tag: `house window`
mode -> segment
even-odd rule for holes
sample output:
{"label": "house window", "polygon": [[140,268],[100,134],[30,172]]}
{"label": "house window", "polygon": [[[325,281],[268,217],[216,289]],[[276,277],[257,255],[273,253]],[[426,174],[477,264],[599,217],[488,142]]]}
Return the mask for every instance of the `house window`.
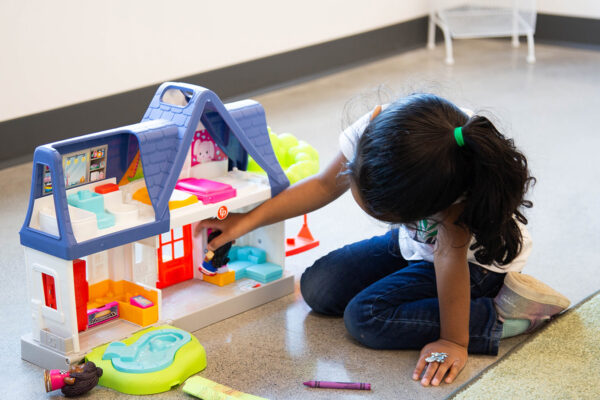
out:
{"label": "house window", "polygon": [[52,193],[52,185],[51,172],[49,166],[45,165],[43,165],[42,187],[42,194],[45,195]]}
{"label": "house window", "polygon": [[42,273],[42,279],[45,302],[45,305],[50,308],[57,309],[56,297],[55,284],[54,277],[48,274]]}
{"label": "house window", "polygon": [[164,263],[180,258],[184,256],[184,240],[183,229],[179,227],[160,235],[161,261]]}

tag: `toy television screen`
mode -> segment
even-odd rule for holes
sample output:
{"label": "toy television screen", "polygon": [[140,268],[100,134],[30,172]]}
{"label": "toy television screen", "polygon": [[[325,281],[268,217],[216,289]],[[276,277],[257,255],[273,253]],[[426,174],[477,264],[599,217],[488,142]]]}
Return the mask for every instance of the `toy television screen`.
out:
{"label": "toy television screen", "polygon": [[63,164],[65,183],[65,188],[68,189],[80,185],[105,179],[107,166],[107,155],[108,145],[102,145],[95,147],[87,148],[73,153],[67,154],[63,156]]}
{"label": "toy television screen", "polygon": [[63,163],[65,179],[65,187],[68,188],[87,182],[88,164],[88,150],[77,154],[68,155],[63,157]]}

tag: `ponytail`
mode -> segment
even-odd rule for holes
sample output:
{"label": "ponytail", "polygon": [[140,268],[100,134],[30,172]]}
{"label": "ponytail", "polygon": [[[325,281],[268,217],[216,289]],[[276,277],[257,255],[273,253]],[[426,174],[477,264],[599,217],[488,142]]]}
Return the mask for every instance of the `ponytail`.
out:
{"label": "ponytail", "polygon": [[515,148],[513,141],[504,137],[487,118],[480,116],[471,117],[451,102],[431,94],[414,94],[392,103],[367,125],[358,141],[354,158],[348,164],[348,172],[367,213],[380,220],[392,223],[408,224],[433,216],[463,198],[464,209],[456,222],[470,230],[475,239],[472,249],[478,262],[484,265],[510,263],[520,252],[523,240],[517,221],[526,224],[527,220],[520,211],[521,207],[532,207],[532,202],[523,199],[530,185],[535,179],[530,176],[525,156]]}
{"label": "ponytail", "polygon": [[469,228],[475,238],[475,242],[471,247],[478,262],[485,265],[496,263],[503,265],[510,263],[521,251],[523,239],[517,221],[527,225],[527,218],[520,212],[521,207],[532,208],[532,202],[524,199],[525,194],[531,184],[535,182],[535,178],[530,176],[526,158],[514,145],[514,141],[503,136],[487,118],[482,116],[472,116],[464,125],[462,129],[464,137],[465,146],[461,149],[470,160],[470,181],[468,185],[464,209],[457,222]]}

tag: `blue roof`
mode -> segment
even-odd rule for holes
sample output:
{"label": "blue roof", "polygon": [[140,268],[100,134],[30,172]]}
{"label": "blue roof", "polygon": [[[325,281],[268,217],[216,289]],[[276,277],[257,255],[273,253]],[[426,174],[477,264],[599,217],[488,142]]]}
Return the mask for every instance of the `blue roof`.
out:
{"label": "blue roof", "polygon": [[[165,232],[169,229],[170,219],[168,203],[186,158],[197,125],[200,120],[217,144],[228,156],[231,167],[246,170],[247,154],[251,155],[267,173],[273,197],[290,184],[278,163],[269,140],[264,110],[259,103],[249,100],[224,105],[215,93],[202,87],[181,83],[166,82],[160,86],[150,104],[141,123],[66,140],[38,147],[34,154],[34,165],[29,206],[25,222],[20,232],[21,244],[66,259],[74,259]],[[112,141],[117,144],[109,147],[121,160],[131,153],[132,135],[137,139],[148,193],[155,212],[155,222],[98,237],[78,244],[73,235],[67,204],[61,155]],[[42,196],[42,185],[43,165],[50,166],[59,234],[59,238],[29,227],[35,199]],[[189,97],[188,104],[184,107],[161,102],[163,94],[170,89],[179,89]],[[119,180],[127,167],[124,161],[113,173]]]}

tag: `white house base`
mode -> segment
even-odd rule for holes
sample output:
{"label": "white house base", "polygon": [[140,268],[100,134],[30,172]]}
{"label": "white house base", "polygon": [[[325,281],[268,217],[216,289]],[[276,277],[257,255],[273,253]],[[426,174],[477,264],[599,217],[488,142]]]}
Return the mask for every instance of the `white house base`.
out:
{"label": "white house base", "polygon": [[[163,289],[163,320],[153,325],[168,323],[189,332],[193,332],[207,326],[264,304],[290,294],[294,292],[294,275],[285,272],[283,277],[275,281],[255,287],[256,281],[244,279],[222,287],[215,286],[195,279],[175,285],[169,294],[169,288]],[[41,344],[33,338],[31,333],[23,335],[21,339],[21,358],[45,369],[68,369],[71,364],[81,361],[89,351],[101,344],[111,341],[121,340],[144,328],[125,321],[116,320],[101,328],[90,330],[82,333],[81,342],[81,351],[77,353],[71,352],[65,354],[54,350]],[[116,339],[105,340],[109,337]]]}
{"label": "white house base", "polygon": [[[217,297],[206,293],[206,286],[214,286],[205,282],[195,280],[187,281],[191,284],[202,285],[202,290],[198,291],[204,299],[205,303],[204,307],[196,305],[194,311],[173,317],[169,317],[169,297],[168,290],[163,290],[163,314],[173,326],[192,332],[207,326],[290,294],[294,292],[294,275],[284,273],[283,277],[275,281],[252,288],[257,282],[247,279],[222,287],[214,287],[216,293],[222,293]],[[229,289],[235,291],[237,295],[224,296],[222,291]],[[177,295],[185,295],[185,291],[178,287]],[[191,285],[186,289],[193,290],[199,288]],[[183,305],[182,301],[174,304]]]}
{"label": "white house base", "polygon": [[82,359],[84,357],[73,354],[69,355],[61,354],[34,341],[31,333],[27,333],[21,337],[21,358],[38,366],[45,369],[56,369],[67,370],[69,365]]}

